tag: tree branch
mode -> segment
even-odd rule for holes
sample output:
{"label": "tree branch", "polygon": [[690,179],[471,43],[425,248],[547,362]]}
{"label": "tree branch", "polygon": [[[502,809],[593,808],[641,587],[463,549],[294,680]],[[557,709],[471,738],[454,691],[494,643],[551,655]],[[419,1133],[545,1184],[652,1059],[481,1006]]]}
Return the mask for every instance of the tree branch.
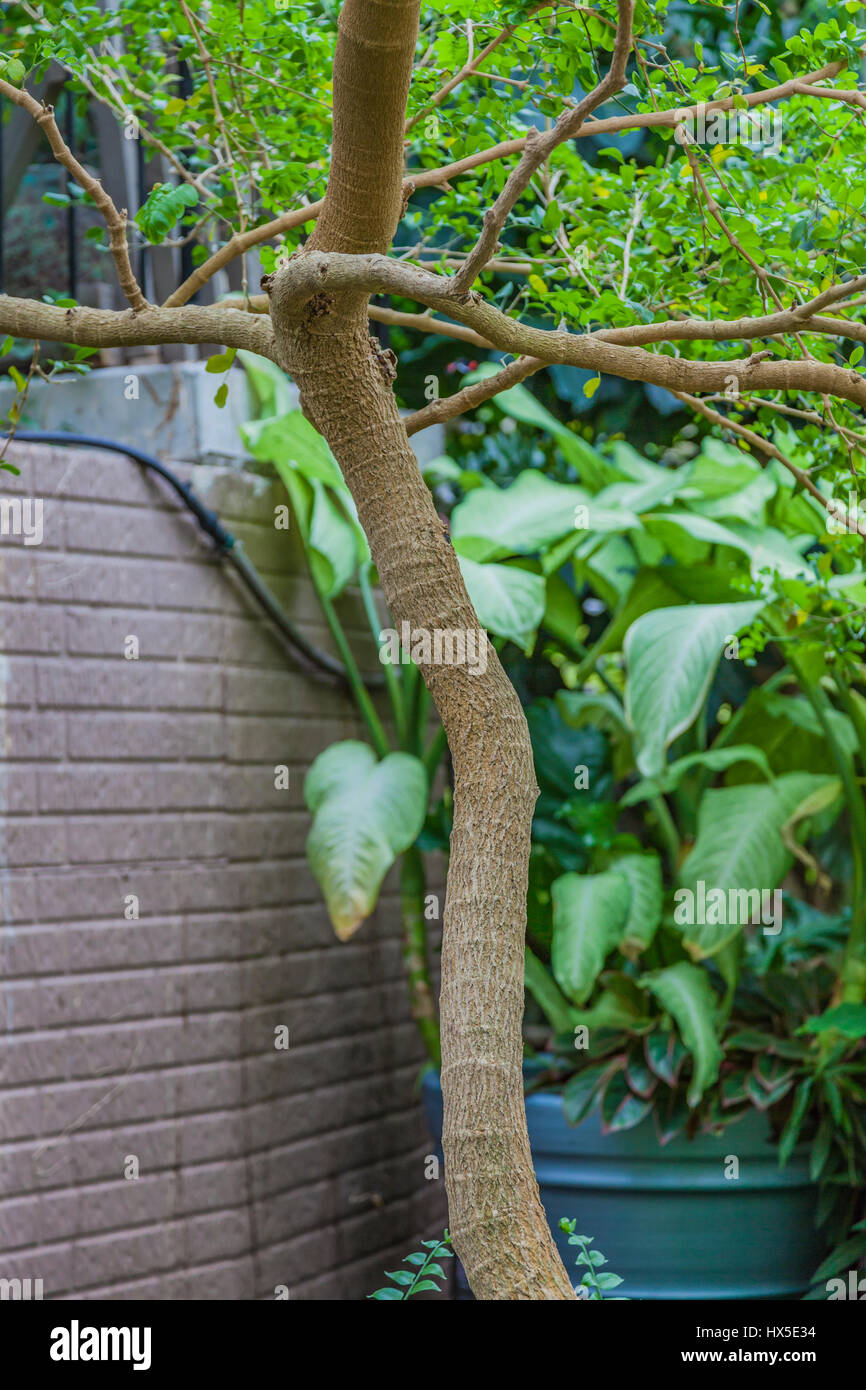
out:
{"label": "tree branch", "polygon": [[[362,256],[307,252],[296,257],[287,268],[287,293],[299,308],[322,290],[401,295],[454,319],[496,349],[549,364],[559,363],[696,394],[727,390],[734,378],[740,391],[816,391],[866,406],[866,379],[854,369],[811,360],[767,360],[756,354],[743,360],[699,361],[654,354],[621,338],[629,328],[574,335],[562,330],[541,330],[512,319],[473,293],[463,301],[453,298],[451,280],[380,255]],[[268,317],[230,308],[148,308],[136,314],[78,308],[67,310],[35,301],[0,296],[0,331],[18,336],[93,346],[113,346],[175,342],[217,342],[273,356],[273,337]],[[757,319],[699,323],[689,320],[663,325],[636,326],[637,332],[664,327],[667,337],[742,339],[798,328],[849,336],[857,326],[840,319],[822,319],[812,313],[814,307],[851,295],[866,281],[865,276],[846,285],[835,285],[807,304]]]}
{"label": "tree branch", "polygon": [[[340,10],[333,74],[334,97],[331,160],[327,188],[316,227],[310,239],[311,246],[339,252],[387,252],[400,218],[403,199],[403,146],[406,107],[418,27],[418,6],[395,0],[382,5],[382,35],[371,43],[368,8],[358,0],[345,0]],[[414,24],[406,23],[406,14],[414,15]]]}
{"label": "tree branch", "polygon": [[483,350],[494,350],[494,345],[472,329],[435,317],[431,313],[417,314],[407,313],[372,304],[368,308],[368,316],[372,320],[426,334],[438,334],[471,344]]}
{"label": "tree branch", "polygon": [[403,419],[408,436],[428,427],[454,418],[472,409],[522,381],[548,364],[539,359],[522,356],[494,374],[468,386],[448,397],[438,399]]}
{"label": "tree branch", "polygon": [[854,105],[861,109],[866,109],[866,96],[857,89],[839,89],[819,87],[807,78],[797,82],[794,89],[797,94],[814,98],[839,100],[844,103]]}
{"label": "tree branch", "polygon": [[127,210],[118,211],[113,201],[100,182],[85,169],[74,156],[62,136],[54,118],[54,108],[36,100],[25,90],[0,79],[0,94],[28,112],[45,135],[55,159],[90,196],[102,215],[109,231],[110,249],[115,265],[120,286],[133,311],[138,312],[148,308],[148,303],[138,284],[131,267],[126,232]]}
{"label": "tree branch", "polygon": [[827,335],[866,339],[866,326],[856,321],[819,315],[818,310],[859,291],[866,286],[866,275],[848,282],[834,286],[804,304],[781,310],[774,314],[730,320],[708,320],[688,319],[663,321],[658,323],[633,325],[621,328],[596,330],[588,336],[623,345],[640,346],[668,341],[732,341],[771,337],[788,332],[810,332]]}
{"label": "tree branch", "polygon": [[692,409],[704,416],[707,420],[725,430],[733,432],[749,443],[752,447],[777,460],[794,476],[802,487],[821,504],[824,509],[828,509],[828,501],[813,482],[807,473],[796,465],[775,445],[747,427],[724,416],[699,399],[684,392],[676,391],[675,395]]}
{"label": "tree branch", "polygon": [[[681,341],[731,342],[775,338],[787,332],[811,333],[866,342],[866,325],[857,320],[819,315],[816,310],[866,288],[866,275],[852,281],[834,286],[807,302],[773,314],[729,320],[673,319],[658,322],[592,330],[584,337],[625,346],[642,346]],[[425,333],[437,333],[467,342],[486,350],[495,350],[497,346],[473,330],[426,313],[414,314],[370,304],[368,312],[371,319]],[[268,295],[248,296],[245,307],[255,313],[269,313]],[[443,289],[451,284],[451,280],[442,280]]]}
{"label": "tree branch", "polygon": [[228,347],[243,348],[275,361],[272,331],[269,317],[247,313],[241,309],[192,306],[169,310],[146,304],[140,312],[100,310],[83,307],[65,308],[43,302],[0,295],[0,332],[17,337],[96,347],[145,345],[153,346],[165,343],[217,343]]}
{"label": "tree branch", "polygon": [[[438,334],[471,344],[485,350],[495,350],[494,345],[469,328],[438,318],[429,313],[409,313],[370,303],[367,310],[369,319],[389,325],[397,326],[425,334]],[[242,308],[254,314],[267,314],[271,311],[269,297],[265,294],[247,296],[245,302],[240,295],[219,301],[220,305]]]}
{"label": "tree branch", "polygon": [[582,98],[575,108],[563,112],[549,131],[541,132],[533,127],[527,134],[523,154],[495,202],[484,214],[481,234],[461,269],[453,276],[455,292],[467,292],[497,248],[499,234],[518,200],[528,187],[532,177],[557,146],[576,135],[592,112],[624,87],[627,63],[633,40],[634,0],[617,0],[618,23],[612,59],[608,72],[592,91]]}
{"label": "tree branch", "polygon": [[[477,1298],[574,1301],[574,1294],[540,1203],[527,1134],[522,1079],[523,966],[531,818],[537,794],[528,729],[519,700],[490,644],[479,679],[459,665],[421,661],[421,672],[446,732],[454,769],[454,811],[443,927],[441,984],[443,1140],[450,1231]],[[307,250],[266,277],[278,355],[298,385],[303,414],[328,442],[351,490],[393,621],[415,630],[477,630],[478,624],[455,553],[444,537],[393,393],[391,360],[370,348],[367,290],[362,277],[347,278],[336,294],[316,284],[315,268],[334,261],[367,264],[373,258],[359,252],[388,250],[401,214],[405,104],[416,42],[420,0],[343,0],[334,68],[334,122],[331,169],[323,211]],[[315,295],[296,294],[296,274],[311,263]]]}
{"label": "tree branch", "polygon": [[[191,274],[165,302],[164,307],[176,307],[187,302],[216,272],[248,249],[317,219],[324,205],[321,199],[304,207],[294,209],[245,232],[242,236],[237,234]],[[525,149],[526,137],[501,142],[451,163],[431,169],[411,170],[403,183],[403,194],[408,197],[415,189],[446,186],[449,181],[486,164],[521,153]],[[699,107],[693,106],[586,121],[576,133],[574,138],[616,133],[635,129],[674,128],[690,117],[696,117]],[[836,61],[804,76],[765,90],[743,94],[749,109],[797,95],[798,85],[808,85],[837,75],[846,65]],[[739,98],[729,97],[706,103],[703,108],[708,113],[733,110]],[[837,89],[820,89],[829,95]]]}
{"label": "tree branch", "polygon": [[[822,392],[866,406],[866,379],[853,369],[811,360],[767,360],[757,354],[742,360],[699,361],[654,354],[640,347],[621,345],[600,334],[571,334],[562,330],[541,330],[508,317],[474,292],[459,298],[454,296],[452,280],[382,256],[332,256],[318,251],[298,254],[285,270],[282,294],[298,313],[317,293],[356,289],[379,294],[396,294],[413,299],[470,327],[502,351],[653,384],[669,389],[701,393],[726,390],[735,381],[737,390],[782,390]],[[763,329],[776,316],[750,321]],[[797,314],[809,305],[785,312],[797,325]],[[833,288],[839,298],[848,292],[847,285]],[[733,336],[743,337],[738,323]],[[719,337],[731,336],[730,326]]]}

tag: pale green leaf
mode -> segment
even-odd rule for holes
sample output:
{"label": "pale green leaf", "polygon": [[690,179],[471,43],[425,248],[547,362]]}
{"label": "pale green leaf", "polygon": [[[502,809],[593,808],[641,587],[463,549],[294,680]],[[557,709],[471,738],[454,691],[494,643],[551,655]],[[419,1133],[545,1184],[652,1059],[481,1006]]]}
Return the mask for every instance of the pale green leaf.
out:
{"label": "pale green leaf", "polygon": [[643,976],[640,983],[651,990],[662,1006],[675,1020],[683,1042],[693,1057],[693,1072],[688,1091],[688,1100],[691,1107],[697,1105],[705,1091],[716,1081],[723,1055],[716,1031],[715,1015],[717,1000],[704,970],[698,966],[682,961],[674,965]]}
{"label": "pale green leaf", "polygon": [[473,547],[472,558],[479,561],[515,554],[530,554],[575,531],[575,508],[590,505],[591,496],[580,487],[557,483],[535,470],[522,472],[508,489],[478,489],[469,494],[453,511],[450,530],[454,541],[468,537],[485,542],[483,546]]}
{"label": "pale green leaf", "polygon": [[[680,888],[690,890],[696,904],[701,883],[707,904],[704,916],[721,919],[694,923],[684,920],[689,911],[689,899],[678,897],[678,924],[682,927],[684,938],[695,955],[713,955],[742,931],[756,898],[743,895],[771,892],[780,884],[792,861],[784,840],[785,828],[800,806],[835,779],[819,774],[796,772],[778,777],[770,784],[753,783],[707,790],[700,803],[696,841],[679,874]],[[720,889],[726,902],[716,899],[716,906],[708,899],[712,891]]]}
{"label": "pale green leaf", "polygon": [[341,940],[348,940],[374,908],[382,881],[398,854],[409,848],[421,830],[426,812],[428,781],[422,762],[406,753],[391,753],[378,763],[373,749],[355,740],[333,744],[315,760],[305,780],[304,795],[314,819],[306,845],[310,866],[323,891],[334,930]]}
{"label": "pale green leaf", "polygon": [[760,600],[746,603],[678,606],[651,611],[638,618],[628,631],[624,644],[628,673],[625,705],[627,721],[637,737],[637,765],[644,776],[657,776],[663,769],[666,749],[696,718],[706,698],[725,643],[754,620],[764,605]]}
{"label": "pale green leaf", "polygon": [[531,651],[539,625],[543,619],[546,603],[546,586],[544,578],[517,567],[498,564],[480,564],[464,556],[457,556],[467,589],[481,626],[488,631],[511,640],[526,652]]}
{"label": "pale green leaf", "polygon": [[625,878],[611,871],[596,875],[564,874],[552,884],[553,917],[552,968],[555,979],[568,998],[577,1005],[583,1004],[590,995],[607,955],[619,943],[628,916],[631,899],[631,887]]}

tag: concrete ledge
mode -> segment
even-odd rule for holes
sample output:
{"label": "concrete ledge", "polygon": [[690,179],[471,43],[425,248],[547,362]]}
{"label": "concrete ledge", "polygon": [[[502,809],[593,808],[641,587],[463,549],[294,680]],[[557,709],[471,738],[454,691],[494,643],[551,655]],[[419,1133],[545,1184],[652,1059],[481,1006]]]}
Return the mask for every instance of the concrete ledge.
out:
{"label": "concrete ledge", "polygon": [[[96,369],[85,377],[64,374],[51,382],[35,381],[29,391],[21,429],[54,430],[95,435],[151,453],[164,462],[181,462],[242,467],[246,457],[238,427],[255,414],[255,402],[246,374],[239,366],[224,374],[206,373],[204,361],[165,364],[149,363]],[[414,435],[412,444],[423,464],[445,451],[445,430],[440,425]],[[15,389],[9,381],[0,384],[0,412],[5,413],[14,399]],[[222,409],[213,404],[218,387],[226,381],[230,387],[227,402]],[[297,403],[297,389],[291,385],[292,396]]]}

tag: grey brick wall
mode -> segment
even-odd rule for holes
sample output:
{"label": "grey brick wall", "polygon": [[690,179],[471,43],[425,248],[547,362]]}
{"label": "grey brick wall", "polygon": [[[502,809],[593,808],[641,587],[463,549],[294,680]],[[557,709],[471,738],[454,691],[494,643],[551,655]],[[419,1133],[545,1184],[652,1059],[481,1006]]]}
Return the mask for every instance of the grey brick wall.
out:
{"label": "grey brick wall", "polygon": [[[361,1298],[420,1238],[440,1233],[445,1221],[443,1184],[423,1180],[424,1156],[430,1149],[416,1094],[421,1054],[406,1007],[393,876],[373,918],[349,944],[336,943],[302,851],[308,823],[302,797],[303,772],[332,740],[360,734],[349,700],[293,661],[164,487],[122,456],[18,444],[10,452],[22,475],[0,474],[0,494],[44,499],[44,540],[37,547],[0,537],[0,1208],[0,1277],[42,1278],[45,1298],[270,1299],[281,1284],[297,1299]],[[305,633],[323,647],[328,641],[295,538],[272,527],[278,488],[239,471],[197,467],[186,472],[248,549]],[[362,626],[351,594],[342,609],[352,631]],[[291,1029],[288,1053],[273,1046],[278,1025]],[[290,789],[273,786],[278,763],[290,767]],[[124,660],[125,638],[139,639],[140,659]],[[124,916],[131,894],[140,902],[137,921]]]}

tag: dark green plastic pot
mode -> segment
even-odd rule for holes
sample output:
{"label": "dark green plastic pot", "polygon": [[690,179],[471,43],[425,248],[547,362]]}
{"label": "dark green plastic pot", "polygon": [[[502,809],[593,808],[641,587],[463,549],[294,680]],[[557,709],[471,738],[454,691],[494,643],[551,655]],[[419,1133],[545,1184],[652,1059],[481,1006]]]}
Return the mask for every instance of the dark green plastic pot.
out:
{"label": "dark green plastic pot", "polygon": [[[596,1112],[574,1128],[567,1123],[559,1093],[529,1094],[526,1105],[530,1142],[541,1195],[554,1236],[567,1269],[574,1269],[575,1250],[558,1228],[560,1217],[575,1218],[579,1232],[594,1237],[595,1247],[607,1257],[608,1267],[626,1281],[616,1293],[635,1299],[796,1299],[805,1293],[825,1250],[815,1226],[817,1188],[809,1179],[807,1157],[797,1152],[781,1170],[766,1118],[755,1109],[730,1126],[720,1138],[677,1139],[661,1147],[651,1117],[632,1130],[604,1135]],[[438,1074],[428,1072],[423,1087],[428,1124],[437,1143],[441,1141],[442,1097]],[[728,1156],[739,1159],[739,1177],[725,1178]]]}

